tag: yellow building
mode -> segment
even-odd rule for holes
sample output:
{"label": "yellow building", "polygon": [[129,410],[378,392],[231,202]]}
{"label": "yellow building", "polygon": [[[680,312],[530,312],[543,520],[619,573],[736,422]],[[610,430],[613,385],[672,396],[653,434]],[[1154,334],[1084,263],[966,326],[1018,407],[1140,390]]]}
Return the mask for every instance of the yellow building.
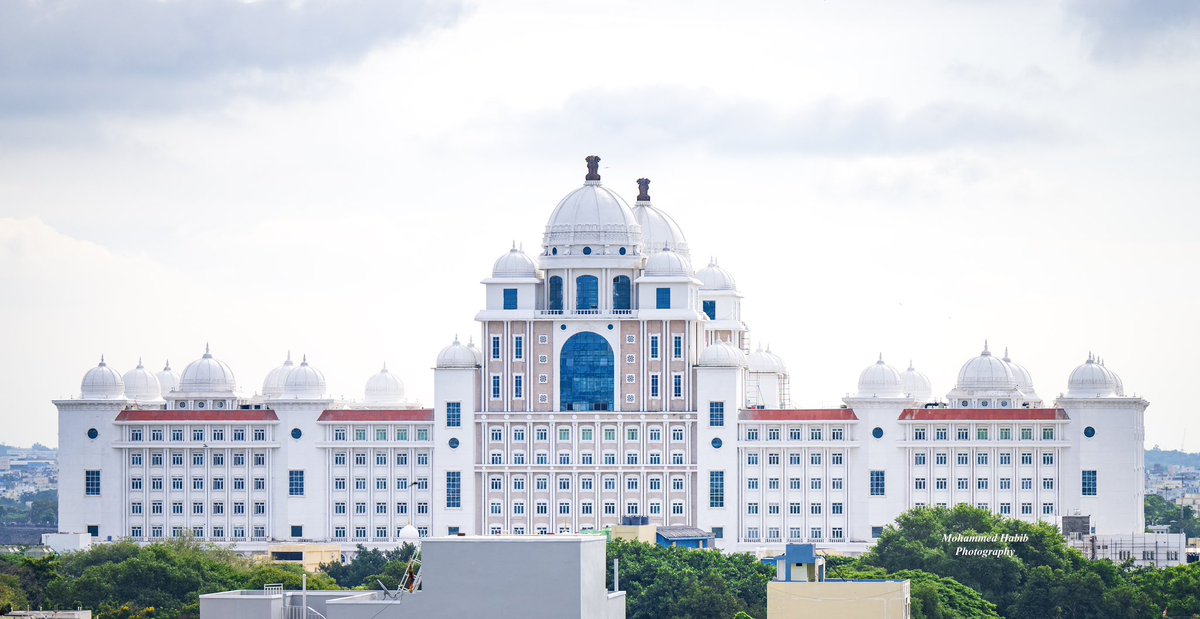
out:
{"label": "yellow building", "polygon": [[763,561],[776,567],[776,579],[768,584],[768,602],[767,619],[782,619],[805,617],[837,617],[841,619],[907,619],[911,616],[910,581],[854,581],[826,580],[824,558],[816,556],[813,544],[787,544],[784,555]]}
{"label": "yellow building", "polygon": [[307,572],[316,572],[322,563],[328,563],[341,562],[342,558],[340,546],[336,544],[293,543],[269,544],[265,559],[276,562],[298,564]]}

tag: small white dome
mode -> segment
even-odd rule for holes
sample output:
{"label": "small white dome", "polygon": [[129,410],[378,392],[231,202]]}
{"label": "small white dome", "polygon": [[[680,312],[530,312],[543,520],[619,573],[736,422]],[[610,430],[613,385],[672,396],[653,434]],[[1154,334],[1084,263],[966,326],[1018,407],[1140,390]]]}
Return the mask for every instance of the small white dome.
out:
{"label": "small white dome", "polygon": [[514,245],[512,249],[501,256],[495,261],[492,273],[493,278],[529,278],[536,277],[536,264],[530,257]]}
{"label": "small white dome", "polygon": [[692,275],[692,271],[690,263],[686,256],[675,252],[667,248],[663,248],[646,260],[645,275],[655,277],[688,277]]}
{"label": "small white dome", "polygon": [[281,396],[284,392],[284,382],[287,376],[295,367],[290,355],[290,350],[285,360],[282,365],[272,369],[264,380],[262,390],[263,397],[272,398]]}
{"label": "small white dome", "polygon": [[201,359],[191,362],[184,370],[181,376],[178,391],[183,392],[233,392],[236,387],[236,382],[232,371],[229,366],[213,357],[207,344],[206,351]]}
{"label": "small white dome", "polygon": [[969,360],[961,367],[957,380],[956,391],[1004,391],[1016,389],[1017,383],[1009,364],[991,354],[986,343],[980,355]]}
{"label": "small white dome", "polygon": [[1096,362],[1093,356],[1089,355],[1087,361],[1074,369],[1069,376],[1067,397],[1109,397],[1117,394],[1117,382],[1113,374],[1102,365]]}
{"label": "small white dome", "polygon": [[787,374],[786,366],[781,358],[770,351],[769,346],[765,351],[760,344],[756,350],[749,355],[747,360],[749,371],[760,373],[770,373]]}
{"label": "small white dome", "polygon": [[1009,366],[1015,380],[1017,389],[1023,394],[1030,397],[1036,397],[1036,392],[1033,385],[1031,375],[1025,367],[1011,360],[1006,347],[1004,356],[1002,360]]}
{"label": "small white dome", "polygon": [[305,399],[322,399],[326,393],[326,382],[323,373],[307,363],[306,354],[302,359],[302,363],[291,370],[284,380],[282,397],[286,398]]}
{"label": "small white dome", "polygon": [[740,350],[728,342],[717,341],[705,348],[700,355],[698,365],[712,367],[745,367],[747,363],[746,355]]}
{"label": "small white dome", "polygon": [[680,227],[667,213],[654,207],[651,202],[648,191],[650,181],[646,179],[639,179],[639,194],[633,210],[634,215],[641,229],[643,243],[643,247],[651,251],[656,251],[665,246],[676,252],[685,256],[689,256],[689,251],[686,239]]}
{"label": "small white dome", "polygon": [[124,399],[124,384],[120,373],[107,365],[102,354],[99,364],[86,372],[81,384],[81,395],[83,399]]}
{"label": "small white dome", "polygon": [[412,525],[408,524],[401,528],[397,536],[398,539],[403,542],[414,542],[420,539],[419,531]]}
{"label": "small white dome", "polygon": [[442,349],[439,353],[437,359],[437,368],[474,368],[477,364],[476,355],[466,346],[462,345],[456,337],[452,344]]}
{"label": "small white dome", "polygon": [[718,265],[715,258],[710,261],[709,265],[696,273],[696,278],[702,281],[701,290],[736,290],[735,280],[730,273]]}
{"label": "small white dome", "polygon": [[179,376],[170,368],[169,360],[165,362],[163,370],[159,372],[156,377],[159,383],[161,396],[165,399],[170,393],[178,388],[179,384]]}
{"label": "small white dome", "polygon": [[605,246],[625,247],[631,250],[642,244],[642,234],[640,226],[630,207],[615,193],[602,186],[598,172],[599,157],[589,156],[588,160],[589,172],[582,187],[573,191],[561,200],[552,213],[545,228],[543,243],[547,252],[556,255],[562,255],[551,251],[552,248],[581,246],[574,253],[583,255],[583,247],[590,247],[592,252],[597,253]]}
{"label": "small white dome", "polygon": [[861,372],[858,382],[858,397],[900,397],[904,395],[904,390],[902,377],[896,369],[885,363],[881,354],[877,362],[866,368]]}
{"label": "small white dome", "polygon": [[1119,375],[1107,367],[1102,359],[1097,362],[1107,370],[1114,380],[1116,385],[1116,395],[1124,397],[1125,393],[1123,385],[1123,381]]}
{"label": "small white dome", "polygon": [[930,380],[926,375],[915,369],[910,361],[909,366],[902,376],[903,391],[918,401],[928,402],[932,400],[932,389]]}
{"label": "small white dome", "polygon": [[385,363],[381,370],[367,381],[365,391],[365,401],[374,404],[395,404],[404,402],[404,385],[400,378],[389,372]]}
{"label": "small white dome", "polygon": [[140,358],[135,369],[126,372],[122,379],[126,398],[141,403],[161,403],[163,399],[159,382],[156,376],[143,366]]}
{"label": "small white dome", "polygon": [[484,355],[482,350],[477,347],[474,343],[472,339],[474,338],[470,339],[467,347],[475,356],[477,365],[482,366],[484,361]]}

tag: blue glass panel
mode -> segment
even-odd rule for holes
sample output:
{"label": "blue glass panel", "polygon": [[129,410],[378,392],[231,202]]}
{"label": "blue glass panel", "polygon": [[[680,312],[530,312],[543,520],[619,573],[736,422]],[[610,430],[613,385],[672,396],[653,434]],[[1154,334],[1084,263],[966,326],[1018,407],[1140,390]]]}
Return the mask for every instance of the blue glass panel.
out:
{"label": "blue glass panel", "polygon": [[576,309],[585,311],[598,309],[598,279],[594,276],[587,275],[576,278]]}
{"label": "blue glass panel", "polygon": [[711,300],[705,300],[702,304],[703,308],[703,312],[712,320],[715,320],[715,301]]}
{"label": "blue glass panel", "polygon": [[656,309],[671,309],[670,300],[671,302],[670,288],[657,288],[656,293]]}
{"label": "blue glass panel", "polygon": [[560,409],[564,411],[579,411],[612,410],[615,390],[614,371],[614,356],[611,347],[603,337],[591,332],[581,332],[571,337],[564,345],[560,354]]}
{"label": "blue glass panel", "polygon": [[630,278],[624,275],[613,278],[613,310],[619,312],[631,310],[631,287]]}
{"label": "blue glass panel", "polygon": [[548,286],[548,292],[549,296],[547,310],[560,311],[563,309],[563,295],[562,278],[558,276],[553,276],[549,279]]}
{"label": "blue glass panel", "polygon": [[508,310],[513,310],[517,309],[518,292],[517,289],[507,288],[503,290],[503,309]]}

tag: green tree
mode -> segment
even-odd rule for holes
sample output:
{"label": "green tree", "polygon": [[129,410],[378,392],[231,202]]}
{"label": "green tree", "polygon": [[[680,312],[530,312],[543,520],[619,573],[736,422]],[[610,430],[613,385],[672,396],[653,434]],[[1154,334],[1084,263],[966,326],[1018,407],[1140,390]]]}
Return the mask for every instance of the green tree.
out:
{"label": "green tree", "polygon": [[[407,563],[416,549],[414,545],[406,542],[401,547],[384,551],[373,549],[368,550],[361,544],[357,545],[357,552],[353,559],[346,563],[337,563],[321,564],[320,569],[331,577],[340,586],[350,588],[366,585],[370,588],[379,588],[374,579],[383,574],[394,574],[398,569],[403,573],[403,567],[396,566],[389,568],[389,564]],[[389,589],[394,586],[385,581]]]}

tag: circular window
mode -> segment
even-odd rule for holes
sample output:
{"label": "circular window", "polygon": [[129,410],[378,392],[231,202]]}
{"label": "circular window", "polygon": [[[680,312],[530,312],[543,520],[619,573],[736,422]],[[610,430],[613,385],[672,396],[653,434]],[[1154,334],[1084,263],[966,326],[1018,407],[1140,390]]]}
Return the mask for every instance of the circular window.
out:
{"label": "circular window", "polygon": [[457,449],[459,447],[460,443],[459,439],[455,438],[451,438],[448,442],[449,447],[453,449]]}
{"label": "circular window", "polygon": [[608,330],[613,330],[614,328],[615,327],[611,324],[608,324],[607,327]]}
{"label": "circular window", "polygon": [[94,428],[88,429],[86,434],[88,438],[93,440],[98,437],[98,431]]}
{"label": "circular window", "polygon": [[591,255],[592,251],[590,247],[584,247],[583,252],[584,255]]}
{"label": "circular window", "polygon": [[987,400],[982,400],[980,403],[981,407],[988,407],[989,405],[989,401]]}
{"label": "circular window", "polygon": [[875,427],[872,431],[872,436],[877,439],[881,439],[884,433],[881,427]]}
{"label": "circular window", "polygon": [[181,409],[185,409],[187,406],[187,402],[185,401],[177,401],[177,408]]}
{"label": "circular window", "polygon": [[968,407],[969,405],[969,401],[967,400],[962,400],[959,404],[963,407]]}
{"label": "circular window", "polygon": [[199,401],[197,402],[196,403],[196,408],[201,409],[205,408],[205,404],[203,401]]}
{"label": "circular window", "polygon": [[1093,438],[1096,432],[1093,426],[1087,426],[1084,430],[1085,437],[1089,438]]}
{"label": "circular window", "polygon": [[293,428],[290,433],[291,437],[298,440],[302,437],[302,431],[298,428]]}
{"label": "circular window", "polygon": [[1005,408],[1009,407],[1010,404],[1008,400],[1003,400],[1001,401],[1000,402],[1000,406]]}
{"label": "circular window", "polygon": [[627,251],[625,247],[621,247],[619,250],[619,254],[622,255],[626,255]]}
{"label": "circular window", "polygon": [[557,255],[557,248],[552,248],[551,253],[551,255]]}
{"label": "circular window", "polygon": [[566,330],[567,328],[568,327],[564,324],[559,326],[561,330]]}
{"label": "circular window", "polygon": [[721,447],[723,443],[721,439],[719,438],[713,438],[711,442],[713,448],[717,448],[717,449],[721,448]]}
{"label": "circular window", "polygon": [[223,409],[225,406],[225,402],[223,401],[219,401],[215,402],[215,407],[219,409]]}

